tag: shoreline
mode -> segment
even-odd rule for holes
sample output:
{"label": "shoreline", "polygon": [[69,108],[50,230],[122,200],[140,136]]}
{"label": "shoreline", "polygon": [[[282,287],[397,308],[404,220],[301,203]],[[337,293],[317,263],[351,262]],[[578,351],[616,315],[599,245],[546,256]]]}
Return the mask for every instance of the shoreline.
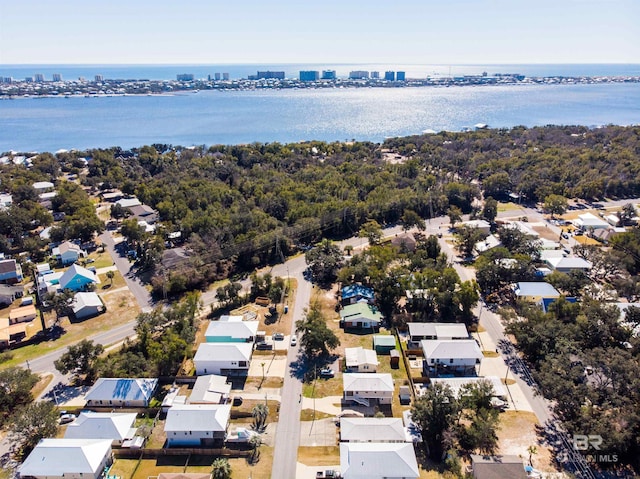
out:
{"label": "shoreline", "polygon": [[102,82],[90,82],[70,81],[34,83],[30,82],[16,82],[0,84],[0,100],[8,100],[34,98],[102,98],[118,96],[173,96],[177,94],[196,93],[203,91],[220,91],[304,90],[309,89],[318,90],[373,88],[379,89],[396,88],[442,88],[470,86],[475,87],[508,86],[573,85],[596,85],[618,83],[640,83],[640,77],[616,76],[576,77],[518,77],[511,75],[502,76],[423,79],[408,79],[404,81],[366,80],[322,80],[311,82],[287,79],[233,80],[201,80],[183,81],[165,80],[157,81],[135,80],[106,80]]}

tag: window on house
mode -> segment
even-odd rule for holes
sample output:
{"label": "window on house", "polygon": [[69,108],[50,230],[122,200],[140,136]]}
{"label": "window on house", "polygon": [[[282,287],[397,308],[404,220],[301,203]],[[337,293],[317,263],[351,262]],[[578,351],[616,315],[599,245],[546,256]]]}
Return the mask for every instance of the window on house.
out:
{"label": "window on house", "polygon": [[450,364],[453,364],[454,360],[455,359],[450,359]]}
{"label": "window on house", "polygon": [[240,361],[239,364],[240,367],[247,367],[247,362],[245,361]]}

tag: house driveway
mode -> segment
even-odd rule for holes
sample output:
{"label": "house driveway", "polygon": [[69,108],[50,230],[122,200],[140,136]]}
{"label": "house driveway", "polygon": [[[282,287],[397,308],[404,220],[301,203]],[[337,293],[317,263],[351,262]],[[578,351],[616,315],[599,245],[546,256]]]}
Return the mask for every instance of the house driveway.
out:
{"label": "house driveway", "polygon": [[335,423],[333,418],[326,418],[313,421],[301,421],[300,446],[335,446],[338,442],[338,428]]}

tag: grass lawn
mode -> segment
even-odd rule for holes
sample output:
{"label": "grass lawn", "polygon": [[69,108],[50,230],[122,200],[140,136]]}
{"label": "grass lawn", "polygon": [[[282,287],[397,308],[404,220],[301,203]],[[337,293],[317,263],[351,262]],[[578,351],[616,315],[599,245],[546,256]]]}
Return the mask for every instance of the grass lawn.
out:
{"label": "grass lawn", "polygon": [[498,212],[503,212],[515,210],[519,210],[521,209],[520,205],[517,204],[512,202],[502,203],[504,202],[499,202],[498,205]]}
{"label": "grass lawn", "polygon": [[232,470],[232,479],[244,479],[248,478],[255,479],[270,479],[273,465],[273,448],[264,445],[259,448],[260,454],[258,463],[254,465],[250,465],[245,458],[234,458],[229,460]]}
{"label": "grass lawn", "polygon": [[111,290],[115,290],[127,286],[126,282],[119,271],[114,271],[114,276],[111,281],[106,274],[107,273],[99,274],[100,284],[97,288],[97,293],[105,293]]}
{"label": "grass lawn", "polygon": [[247,378],[244,384],[244,389],[257,389],[260,385],[262,389],[263,388],[283,388],[284,379],[279,377],[271,377],[267,376],[264,380],[260,377],[251,376]]}
{"label": "grass lawn", "polygon": [[[268,400],[267,404],[269,411],[267,418],[267,424],[277,422],[279,419],[279,411],[280,401]],[[247,413],[251,413],[255,406],[260,403],[264,404],[264,400],[245,399],[241,406],[232,408],[234,409],[232,410]],[[232,419],[234,424],[244,425],[253,423],[253,417],[248,417],[244,418]]]}
{"label": "grass lawn", "polygon": [[298,448],[298,461],[308,466],[328,466],[335,465],[340,463],[340,451],[338,446],[302,446]]}
{"label": "grass lawn", "polygon": [[333,415],[318,411],[315,411],[315,416],[313,409],[304,409],[301,411],[300,420],[303,421],[308,421],[324,419],[334,417]]}
{"label": "grass lawn", "polygon": [[116,459],[113,464],[109,472],[110,475],[115,475],[123,479],[132,479],[135,470],[138,465],[139,460],[135,459]]}
{"label": "grass lawn", "polygon": [[535,414],[531,412],[517,411],[507,411],[500,414],[500,424],[497,432],[498,438],[498,446],[500,454],[517,455],[521,455],[524,461],[528,462],[528,454],[527,449],[531,446],[535,446],[538,452],[533,457],[533,465],[535,468],[545,472],[555,471],[554,463],[552,454],[550,450],[539,443],[536,428],[539,424]]}
{"label": "grass lawn", "polygon": [[32,388],[31,393],[34,398],[38,398],[39,396],[46,388],[53,379],[53,373],[47,373],[42,375],[36,385]]}
{"label": "grass lawn", "polygon": [[303,384],[303,393],[304,397],[310,398],[314,397],[318,398],[330,396],[342,396],[343,392],[343,383],[341,374],[337,374],[336,377],[328,379],[319,378],[315,381]]}

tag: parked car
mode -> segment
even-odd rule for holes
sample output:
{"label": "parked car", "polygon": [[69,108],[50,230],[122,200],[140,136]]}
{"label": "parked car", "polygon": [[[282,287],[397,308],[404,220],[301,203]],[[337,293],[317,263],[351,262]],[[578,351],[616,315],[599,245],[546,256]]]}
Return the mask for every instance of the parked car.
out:
{"label": "parked car", "polygon": [[291,346],[294,347],[297,345],[297,340],[296,336],[292,336],[291,341]]}
{"label": "parked car", "polygon": [[335,373],[332,369],[328,368],[324,368],[320,370],[320,375],[321,377],[330,378],[334,377]]}
{"label": "parked car", "polygon": [[73,422],[76,418],[77,417],[73,414],[64,414],[60,416],[59,423],[61,424],[65,424]]}
{"label": "parked car", "polygon": [[272,350],[273,348],[273,343],[261,342],[257,343],[256,344],[255,350]]}
{"label": "parked car", "polygon": [[284,336],[285,337],[283,333],[275,333],[272,335],[272,339],[275,340],[284,340]]}
{"label": "parked car", "polygon": [[232,401],[232,405],[234,406],[238,406],[242,405],[243,401],[243,398],[240,396],[234,396]]}

